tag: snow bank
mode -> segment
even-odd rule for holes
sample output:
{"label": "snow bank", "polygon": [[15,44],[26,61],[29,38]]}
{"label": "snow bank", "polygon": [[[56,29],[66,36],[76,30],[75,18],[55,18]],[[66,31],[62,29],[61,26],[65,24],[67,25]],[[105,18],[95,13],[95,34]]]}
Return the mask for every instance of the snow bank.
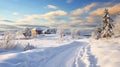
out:
{"label": "snow bank", "polygon": [[96,40],[92,40],[91,45],[91,52],[94,54],[98,61],[97,62],[98,64],[96,65],[99,65],[101,67],[120,67],[120,39],[116,38],[117,39],[104,40],[100,40],[94,41]]}

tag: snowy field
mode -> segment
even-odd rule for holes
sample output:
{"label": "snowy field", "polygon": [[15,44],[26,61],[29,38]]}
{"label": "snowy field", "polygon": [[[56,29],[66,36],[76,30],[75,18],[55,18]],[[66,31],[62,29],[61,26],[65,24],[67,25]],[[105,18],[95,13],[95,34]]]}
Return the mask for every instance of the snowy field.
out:
{"label": "snowy field", "polygon": [[99,40],[94,40],[90,38],[80,37],[80,39],[73,39],[69,36],[64,37],[61,41],[57,35],[52,34],[54,35],[47,35],[38,37],[40,38],[35,38],[27,40],[23,39],[17,40],[14,41],[16,42],[20,45],[19,46],[23,47],[28,44],[32,46],[34,46],[34,48],[28,49],[25,50],[19,47],[18,48],[8,49],[0,49],[0,67],[120,67],[120,38],[111,39],[107,40],[103,39]]}

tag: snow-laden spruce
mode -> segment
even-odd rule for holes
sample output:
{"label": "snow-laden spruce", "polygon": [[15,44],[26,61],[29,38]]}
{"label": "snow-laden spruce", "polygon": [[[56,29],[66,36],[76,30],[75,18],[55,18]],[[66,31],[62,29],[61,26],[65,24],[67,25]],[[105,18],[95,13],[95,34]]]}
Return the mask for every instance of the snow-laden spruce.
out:
{"label": "snow-laden spruce", "polygon": [[103,19],[103,23],[101,28],[99,27],[97,27],[95,33],[94,32],[93,36],[95,39],[104,38],[110,38],[114,35],[114,31],[113,30],[114,26],[112,22],[113,22],[113,21],[109,14],[108,9],[105,9]]}

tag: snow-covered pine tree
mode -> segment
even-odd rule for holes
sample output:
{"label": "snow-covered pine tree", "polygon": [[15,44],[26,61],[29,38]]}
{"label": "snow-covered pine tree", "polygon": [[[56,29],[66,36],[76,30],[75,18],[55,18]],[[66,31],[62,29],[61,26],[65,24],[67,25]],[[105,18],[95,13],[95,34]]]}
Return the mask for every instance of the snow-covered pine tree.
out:
{"label": "snow-covered pine tree", "polygon": [[95,29],[95,31],[96,32],[92,33],[92,38],[97,39],[101,38],[101,31],[102,31],[100,27],[97,26]]}
{"label": "snow-covered pine tree", "polygon": [[78,29],[72,29],[71,31],[71,35],[73,39],[78,39],[80,35],[80,30]]}
{"label": "snow-covered pine tree", "polygon": [[101,34],[101,38],[111,38],[114,33],[113,34],[113,29],[114,25],[112,24],[113,20],[111,18],[109,14],[108,9],[105,9],[104,13],[105,13],[103,17],[103,24]]}
{"label": "snow-covered pine tree", "polygon": [[96,29],[93,35],[91,36],[94,37],[95,39],[104,38],[111,38],[113,34],[114,34],[113,29],[114,26],[112,22],[113,22],[113,21],[110,16],[108,10],[109,9],[105,9],[104,13],[103,20],[102,28],[98,27],[96,27]]}
{"label": "snow-covered pine tree", "polygon": [[64,35],[64,30],[63,29],[59,29],[57,32],[58,36],[59,36],[59,40],[63,40],[63,38],[65,34]]}
{"label": "snow-covered pine tree", "polygon": [[31,34],[31,29],[27,28],[26,27],[23,31],[23,36],[24,34],[25,38],[28,38],[26,39],[30,38]]}

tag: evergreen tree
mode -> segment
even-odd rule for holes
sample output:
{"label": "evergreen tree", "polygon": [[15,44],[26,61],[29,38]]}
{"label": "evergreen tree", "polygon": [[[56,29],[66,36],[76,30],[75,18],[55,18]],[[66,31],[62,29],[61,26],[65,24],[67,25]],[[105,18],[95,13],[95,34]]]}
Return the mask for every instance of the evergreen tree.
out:
{"label": "evergreen tree", "polygon": [[30,38],[31,34],[31,29],[27,28],[26,27],[23,31],[23,36],[24,34],[25,38]]}
{"label": "evergreen tree", "polygon": [[111,18],[109,14],[108,9],[105,9],[105,15],[103,17],[103,25],[101,33],[101,38],[111,38],[113,34],[113,29],[114,25],[112,24],[113,20]]}
{"label": "evergreen tree", "polygon": [[95,32],[93,36],[94,36],[95,39],[104,38],[111,38],[113,34],[114,34],[113,29],[114,26],[112,22],[113,22],[113,21],[110,16],[108,10],[109,9],[105,9],[103,19],[103,23],[102,28],[99,28],[97,27]]}
{"label": "evergreen tree", "polygon": [[101,31],[102,31],[100,27],[97,26],[95,29],[95,31],[92,35],[92,38],[98,39],[101,38]]}

